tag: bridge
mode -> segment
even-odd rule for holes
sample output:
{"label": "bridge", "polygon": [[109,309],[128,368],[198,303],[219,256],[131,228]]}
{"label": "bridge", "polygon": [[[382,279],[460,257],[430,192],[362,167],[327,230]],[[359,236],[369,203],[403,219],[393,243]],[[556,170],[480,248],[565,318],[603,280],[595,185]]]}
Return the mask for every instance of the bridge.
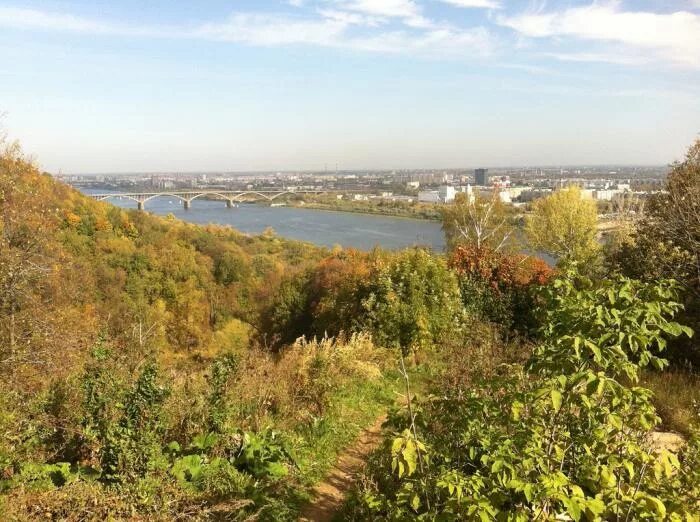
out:
{"label": "bridge", "polygon": [[144,210],[146,202],[159,197],[172,197],[182,200],[184,209],[190,209],[193,201],[199,198],[205,198],[225,201],[228,208],[232,208],[237,203],[246,200],[265,200],[271,202],[284,195],[305,194],[318,194],[330,192],[326,190],[261,190],[257,191],[249,190],[244,191],[212,190],[190,190],[186,191],[164,192],[137,192],[90,194],[93,199],[103,201],[112,198],[123,198],[130,199],[136,202],[139,210]]}

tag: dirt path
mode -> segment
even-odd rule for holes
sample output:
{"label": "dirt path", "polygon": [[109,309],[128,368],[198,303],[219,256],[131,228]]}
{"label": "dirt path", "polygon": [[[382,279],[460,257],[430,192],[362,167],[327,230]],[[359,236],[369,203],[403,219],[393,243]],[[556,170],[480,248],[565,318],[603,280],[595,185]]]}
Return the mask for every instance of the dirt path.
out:
{"label": "dirt path", "polygon": [[331,469],[325,479],[314,488],[312,499],[303,511],[299,520],[301,522],[330,522],[342,506],[348,491],[354,484],[358,473],[364,465],[367,457],[382,441],[381,427],[386,419],[385,415],[377,419],[373,425],[363,431],[353,445],[340,454],[335,466]]}

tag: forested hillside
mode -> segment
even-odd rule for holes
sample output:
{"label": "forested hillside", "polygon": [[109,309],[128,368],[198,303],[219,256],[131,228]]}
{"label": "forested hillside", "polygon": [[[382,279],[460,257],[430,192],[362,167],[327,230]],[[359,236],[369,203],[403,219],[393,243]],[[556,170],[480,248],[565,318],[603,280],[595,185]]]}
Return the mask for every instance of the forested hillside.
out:
{"label": "forested hillside", "polygon": [[268,235],[248,237],[226,228],[192,226],[173,219],[162,219],[146,213],[130,212],[92,200],[38,172],[17,154],[9,152],[2,157],[0,194],[2,198],[3,310],[11,320],[2,324],[10,354],[1,362],[8,365],[23,361],[45,365],[56,364],[55,352],[60,350],[68,367],[75,362],[66,359],[81,354],[99,335],[106,335],[121,347],[137,342],[173,356],[190,357],[217,349],[215,331],[234,328],[246,335],[282,278],[327,255],[322,249]]}
{"label": "forested hillside", "polygon": [[[535,204],[523,229],[542,249],[560,258],[556,268],[510,248],[513,223],[496,199],[459,200],[442,215],[450,249],[445,255],[418,248],[397,252],[324,249],[279,238],[272,232],[252,237],[224,227],[201,227],[97,202],[39,172],[14,146],[4,146],[0,158],[0,516],[4,520],[295,520],[315,485],[362,429],[390,410],[383,445],[376,451],[339,519],[352,520],[697,520],[700,495],[697,376],[691,363],[698,349],[691,325],[697,324],[697,199],[700,144],[673,170],[668,191],[616,241],[603,248],[595,240],[595,208],[571,188]],[[683,434],[678,448],[655,443],[659,430],[672,428]],[[673,202],[687,222],[671,221],[663,212]],[[684,260],[681,271],[671,269],[674,259]],[[666,353],[674,355],[670,373]]]}
{"label": "forested hillside", "polygon": [[[323,407],[325,398],[294,385],[314,371],[306,349],[290,350],[280,365],[263,348],[275,340],[259,329],[261,317],[283,279],[305,269],[330,253],[310,245],[280,239],[272,233],[251,238],[224,227],[200,227],[96,202],[40,173],[15,147],[7,147],[0,160],[0,366],[2,377],[0,400],[0,490],[10,493],[0,504],[11,519],[44,518],[44,510],[57,517],[100,518],[100,513],[124,516],[139,511],[168,520],[183,506],[164,507],[166,498],[176,502],[180,493],[163,493],[169,482],[188,484],[189,472],[176,472],[172,463],[190,455],[190,450],[201,438],[202,450],[210,450],[219,432],[231,439],[253,437],[265,452],[252,475],[236,475],[236,468],[219,470],[229,476],[236,496],[245,496],[246,483],[264,498],[263,467],[273,463],[271,474],[287,474],[279,462],[289,461],[267,416],[292,426]],[[364,414],[372,421],[376,405],[363,412],[354,406],[333,430],[342,426],[348,433],[330,444],[348,443]],[[235,428],[224,418],[229,388],[234,379],[239,383]],[[120,484],[130,491],[105,490],[100,509],[80,504],[94,497],[94,487],[101,483]],[[354,337],[344,346],[349,352],[373,349],[368,339]],[[370,353],[357,371],[378,378]],[[380,397],[384,392],[370,381],[355,392]],[[168,478],[161,483],[152,477],[139,483],[154,468]],[[52,488],[53,483],[72,487],[70,494]],[[94,486],[82,483],[95,475],[101,478]],[[252,503],[250,512],[257,512],[267,502]],[[327,371],[340,371],[329,359]],[[44,503],[48,504],[36,512],[25,511]],[[317,346],[319,358],[329,347]],[[346,371],[355,376],[351,361]],[[183,447],[175,452],[169,443]]]}

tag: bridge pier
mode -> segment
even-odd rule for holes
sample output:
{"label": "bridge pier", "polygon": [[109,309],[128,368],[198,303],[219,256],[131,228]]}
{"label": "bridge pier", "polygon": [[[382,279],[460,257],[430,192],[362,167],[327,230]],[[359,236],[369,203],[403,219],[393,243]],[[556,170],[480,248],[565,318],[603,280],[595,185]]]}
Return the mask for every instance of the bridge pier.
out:
{"label": "bridge pier", "polygon": [[143,211],[145,206],[145,202],[143,201],[137,201],[137,207],[139,211]]}
{"label": "bridge pier", "polygon": [[191,201],[189,200],[183,200],[183,206],[184,210],[189,210],[191,207]]}
{"label": "bridge pier", "polygon": [[229,208],[233,208],[233,200],[227,200],[226,203],[226,207]]}

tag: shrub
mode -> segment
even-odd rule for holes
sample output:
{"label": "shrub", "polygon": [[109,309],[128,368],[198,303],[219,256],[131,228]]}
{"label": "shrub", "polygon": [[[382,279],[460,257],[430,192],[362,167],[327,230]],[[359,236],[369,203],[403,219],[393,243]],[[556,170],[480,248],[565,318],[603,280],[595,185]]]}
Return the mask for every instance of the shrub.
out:
{"label": "shrub", "polygon": [[251,329],[248,325],[237,319],[231,319],[225,323],[222,327],[213,334],[208,351],[211,355],[216,356],[227,353],[236,354],[239,358],[246,352],[250,344]]}
{"label": "shrub", "polygon": [[158,383],[158,366],[153,362],[147,362],[132,385],[128,386],[115,375],[115,367],[109,364],[110,352],[101,346],[94,351],[93,360],[86,368],[82,381],[84,396],[83,408],[84,412],[83,433],[87,451],[94,451],[101,467],[102,479],[109,482],[122,482],[142,477],[157,464],[160,454],[161,437],[164,427],[162,416],[162,407],[169,391]]}
{"label": "shrub", "polygon": [[298,393],[304,401],[313,406],[315,415],[322,415],[326,410],[331,393],[341,383],[346,382],[350,379],[375,380],[381,377],[381,360],[369,335],[365,333],[353,334],[348,338],[343,335],[336,339],[328,338],[308,341],[304,338],[299,339],[291,349],[291,353],[287,353],[286,357],[293,357],[298,354],[297,382]]}
{"label": "shrub", "polygon": [[461,328],[462,310],[456,278],[448,269],[444,260],[421,249],[412,249],[401,252],[386,263],[380,262],[375,269],[375,273],[368,286],[367,297],[361,302],[366,314],[363,321],[372,333],[375,342],[382,346],[401,349],[406,354],[447,340]]}
{"label": "shrub", "polygon": [[551,279],[553,271],[545,262],[540,259],[522,255],[511,255],[498,252],[487,247],[477,248],[471,245],[455,247],[448,260],[449,266],[458,276],[462,302],[467,313],[480,320],[484,320],[531,334],[536,328],[537,322],[533,312],[536,308],[537,290]]}
{"label": "shrub", "polygon": [[413,417],[393,416],[391,426],[397,431],[375,463],[374,485],[366,489],[357,508],[361,516],[396,519],[437,517],[442,520],[550,520],[561,519],[586,520],[692,519],[697,499],[695,441],[683,455],[654,450],[646,437],[658,422],[648,389],[621,384],[620,377],[635,381],[642,366],[666,364],[653,350],[664,349],[666,337],[691,333],[671,319],[681,307],[673,301],[673,284],[669,282],[647,285],[625,279],[594,285],[591,281],[570,276],[557,279],[552,287],[542,345],[536,349],[529,366],[505,365],[496,375],[466,389],[444,389],[415,409]]}
{"label": "shrub", "polygon": [[210,392],[208,397],[209,415],[209,425],[212,430],[216,432],[220,432],[224,429],[227,413],[227,394],[232,378],[235,374],[239,365],[238,357],[233,354],[224,354],[217,358],[211,365],[209,380]]}

